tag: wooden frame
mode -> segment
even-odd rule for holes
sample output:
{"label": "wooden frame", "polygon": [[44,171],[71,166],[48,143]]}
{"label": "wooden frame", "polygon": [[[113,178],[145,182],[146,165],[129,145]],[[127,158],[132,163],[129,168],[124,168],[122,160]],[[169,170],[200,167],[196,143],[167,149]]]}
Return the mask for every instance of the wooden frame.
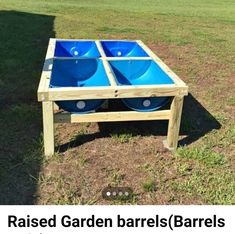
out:
{"label": "wooden frame", "polygon": [[[113,60],[125,60],[131,58],[123,57],[106,57],[100,42],[99,40],[88,40],[95,42],[101,55],[101,58],[109,80],[110,86],[100,87],[76,87],[50,88],[49,86],[54,59],[84,59],[82,58],[58,58],[54,57],[56,41],[62,41],[65,39],[57,39],[51,38],[49,43],[44,65],[38,89],[38,101],[42,102],[43,112],[44,147],[45,151],[45,155],[52,155],[54,152],[54,123],[96,122],[125,121],[148,120],[169,120],[167,138],[164,144],[168,149],[173,150],[177,148],[180,124],[183,101],[183,97],[188,94],[188,87],[168,66],[161,61],[159,57],[152,52],[142,41],[138,40],[134,41],[142,47],[149,56],[150,57],[132,57],[131,60],[154,60],[167,74],[173,80],[174,84],[162,85],[150,85],[128,86],[118,86],[114,75],[109,65],[108,61]],[[54,101],[65,100],[72,100],[103,99],[131,98],[134,97],[160,97],[162,96],[171,96],[173,99],[169,110],[159,110],[151,112],[122,111],[120,112],[102,112],[83,114],[59,113],[54,113],[58,108]],[[75,40],[79,42],[84,40]],[[73,40],[65,40],[68,41],[75,41]]]}

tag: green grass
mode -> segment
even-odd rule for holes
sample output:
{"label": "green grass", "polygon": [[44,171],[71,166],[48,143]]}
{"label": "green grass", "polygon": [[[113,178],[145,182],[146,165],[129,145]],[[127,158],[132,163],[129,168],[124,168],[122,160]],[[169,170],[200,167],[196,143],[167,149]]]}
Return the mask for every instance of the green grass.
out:
{"label": "green grass", "polygon": [[199,161],[208,166],[211,167],[224,165],[226,162],[225,156],[223,154],[214,152],[211,151],[206,148],[192,148],[190,149],[185,147],[181,147],[177,149],[177,155],[188,159],[193,159]]}
{"label": "green grass", "polygon": [[125,176],[125,175],[120,172],[120,169],[106,168],[105,167],[106,177],[107,175],[109,185],[114,187],[119,186],[121,186],[121,184]]}
{"label": "green grass", "polygon": [[182,163],[184,164],[180,164],[177,168],[178,173],[183,176],[185,176],[191,174],[192,167],[188,164],[186,163]]}
{"label": "green grass", "polygon": [[154,181],[151,180],[149,181],[144,182],[142,186],[143,186],[143,190],[146,192],[154,192],[156,189],[156,185]]}
{"label": "green grass", "polygon": [[111,138],[112,138],[116,141],[122,143],[127,143],[131,141],[132,139],[133,141],[133,135],[130,133],[123,133],[117,134],[119,133],[113,133],[115,134],[111,134]]}
{"label": "green grass", "polygon": [[204,203],[209,204],[235,204],[235,181],[233,173],[224,172],[223,170],[218,171],[208,170],[202,169],[198,169],[193,172],[192,175],[183,181],[174,183],[175,189],[178,192],[184,192],[191,196],[196,196],[194,195],[200,196]]}
{"label": "green grass", "polygon": [[234,107],[235,103],[235,96],[231,96],[233,97],[229,97],[227,100],[228,105],[232,105],[231,106],[233,105]]}
{"label": "green grass", "polygon": [[[190,203],[219,204],[235,204],[234,160],[235,151],[234,86],[233,78],[235,69],[234,61],[235,57],[235,2],[231,0],[214,1],[210,0],[191,1],[187,0],[140,0],[118,1],[100,0],[96,1],[88,0],[38,0],[0,0],[0,126],[0,204],[99,204],[100,188],[92,189],[92,181],[90,173],[97,173],[97,178],[103,182],[103,186],[108,185],[132,184],[137,192],[130,204],[157,204],[160,199],[150,200],[162,193],[162,197],[169,195],[168,203],[178,204],[187,199]],[[120,38],[139,39],[153,47],[163,60],[168,62],[172,69],[190,85],[190,91],[205,110],[196,106],[187,113],[183,113],[184,119],[182,129],[187,134],[193,136],[192,145],[183,146],[178,149],[176,158],[155,148],[155,140],[159,138],[152,135],[159,129],[156,123],[142,126],[138,124],[127,129],[104,130],[104,134],[97,134],[97,139],[91,137],[94,131],[92,124],[84,124],[80,130],[67,140],[78,143],[77,149],[72,145],[64,152],[58,151],[52,158],[45,158],[43,154],[41,106],[37,101],[36,93],[49,37],[66,38]],[[144,157],[145,161],[136,169],[139,174],[129,175],[135,170],[134,160],[139,157]],[[213,128],[215,121],[220,122],[221,128]],[[106,138],[102,142],[105,153],[99,146],[101,138]],[[140,143],[142,149],[146,149],[144,155],[137,148]],[[57,172],[62,166],[65,170],[65,174]],[[143,194],[151,192],[151,199]],[[127,155],[127,147],[132,147],[129,151],[131,155]],[[67,139],[60,139],[63,144]],[[122,155],[126,160],[120,160]],[[124,170],[126,164],[128,172]],[[63,128],[58,135],[63,133]]]}

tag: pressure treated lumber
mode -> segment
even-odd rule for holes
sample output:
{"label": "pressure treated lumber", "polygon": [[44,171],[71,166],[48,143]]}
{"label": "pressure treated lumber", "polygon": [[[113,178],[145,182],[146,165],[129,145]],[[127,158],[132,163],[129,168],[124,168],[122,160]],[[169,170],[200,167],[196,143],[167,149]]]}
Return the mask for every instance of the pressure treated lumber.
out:
{"label": "pressure treated lumber", "polygon": [[176,150],[178,143],[179,134],[181,118],[183,103],[183,96],[175,96],[171,104],[170,111],[170,116],[168,126],[167,141],[166,143],[168,144],[165,146],[171,150]]}
{"label": "pressure treated lumber", "polygon": [[83,114],[60,113],[55,113],[55,123],[66,123],[97,122],[104,122],[123,121],[127,121],[148,120],[166,120],[170,118],[170,110],[160,110],[162,111],[146,112],[127,111],[113,112],[102,112]]}
{"label": "pressure treated lumber", "polygon": [[[94,122],[130,121],[164,120],[168,120],[168,127],[167,138],[164,145],[170,150],[175,151],[177,147],[179,135],[181,116],[182,113],[183,99],[188,93],[188,87],[169,67],[140,40],[134,41],[132,42],[136,42],[145,50],[149,57],[107,57],[102,47],[100,40],[89,40],[95,42],[100,53],[101,57],[96,59],[102,60],[105,70],[109,80],[110,86],[100,87],[72,87],[50,88],[50,82],[54,60],[57,59],[63,60],[84,59],[86,58],[77,58],[73,57],[69,58],[61,57],[54,57],[56,41],[62,41],[65,39],[59,39],[51,38],[49,42],[48,48],[38,89],[38,101],[42,102],[43,116],[43,128],[44,150],[46,156],[54,155],[54,123],[71,123]],[[99,99],[106,99],[135,98],[145,97],[172,97],[172,102],[169,110],[159,110],[151,112],[122,111],[110,112],[97,112],[85,114],[77,114],[64,112],[60,112],[59,108],[54,101],[82,100]],[[130,85],[118,85],[109,62],[115,60],[154,60],[161,68],[172,80],[175,84],[149,85],[138,85],[134,86]],[[89,39],[79,40],[70,39],[65,41],[86,41]],[[113,41],[111,40],[101,40],[104,41]],[[122,40],[126,41],[130,40]]]}
{"label": "pressure treated lumber", "polygon": [[54,108],[53,102],[42,102],[43,118],[43,130],[44,148],[44,152],[46,156],[49,156],[54,154],[54,119],[53,106]]}

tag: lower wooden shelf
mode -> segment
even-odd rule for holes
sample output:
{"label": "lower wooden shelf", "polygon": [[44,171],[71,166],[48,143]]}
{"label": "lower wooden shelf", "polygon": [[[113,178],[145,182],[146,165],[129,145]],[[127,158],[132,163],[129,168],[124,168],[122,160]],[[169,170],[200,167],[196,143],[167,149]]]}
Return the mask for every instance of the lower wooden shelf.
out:
{"label": "lower wooden shelf", "polygon": [[99,112],[84,114],[76,114],[64,112],[60,113],[56,113],[54,116],[54,122],[57,123],[62,123],[93,122],[104,122],[125,121],[139,121],[144,120],[142,121],[149,120],[169,120],[170,116],[170,110],[159,110],[161,111],[145,112],[129,111],[103,112]]}

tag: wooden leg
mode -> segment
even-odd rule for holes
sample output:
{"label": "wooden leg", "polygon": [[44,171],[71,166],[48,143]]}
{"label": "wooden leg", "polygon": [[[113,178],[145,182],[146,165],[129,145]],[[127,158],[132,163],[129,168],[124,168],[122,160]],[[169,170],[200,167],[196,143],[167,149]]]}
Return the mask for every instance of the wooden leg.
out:
{"label": "wooden leg", "polygon": [[42,102],[43,114],[43,127],[44,145],[44,152],[46,156],[50,156],[54,154],[54,119],[53,106],[53,102],[49,101],[44,101],[46,102]]}
{"label": "wooden leg", "polygon": [[167,139],[164,146],[170,150],[174,151],[177,149],[179,134],[181,118],[183,103],[183,97],[179,96],[175,96],[172,102],[170,110],[170,117],[168,125],[168,128]]}

